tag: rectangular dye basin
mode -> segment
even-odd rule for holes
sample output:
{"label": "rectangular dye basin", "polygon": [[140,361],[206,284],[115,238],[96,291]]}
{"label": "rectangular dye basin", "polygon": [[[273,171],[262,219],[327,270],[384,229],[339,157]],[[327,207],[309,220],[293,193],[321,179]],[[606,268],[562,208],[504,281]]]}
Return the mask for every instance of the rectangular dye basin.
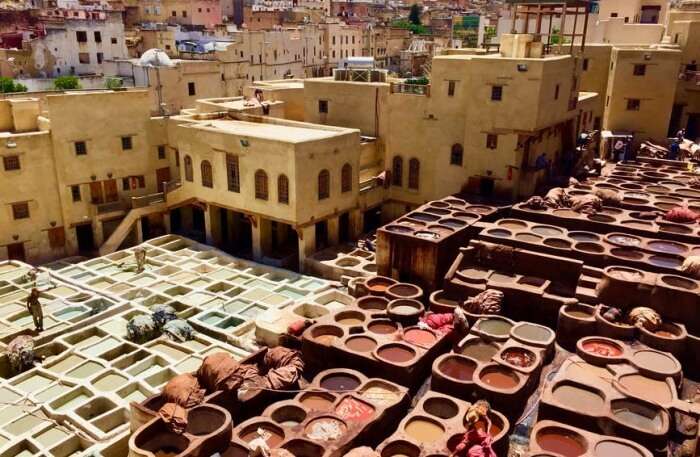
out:
{"label": "rectangular dye basin", "polygon": [[215,325],[220,328],[226,331],[232,330],[238,327],[246,321],[235,317],[229,317]]}
{"label": "rectangular dye basin", "polygon": [[199,278],[193,281],[192,281],[187,284],[188,287],[197,288],[202,288],[207,287],[210,283],[210,281],[203,278]]}
{"label": "rectangular dye basin", "polygon": [[98,390],[103,392],[107,392],[114,391],[122,387],[128,383],[129,379],[123,375],[113,371],[103,374],[92,380],[92,384],[94,388]]}
{"label": "rectangular dye basin", "polygon": [[78,416],[88,421],[89,421],[103,414],[116,408],[118,406],[106,397],[95,397],[88,402],[77,408],[75,412]]}
{"label": "rectangular dye basin", "polygon": [[128,422],[127,411],[122,408],[102,415],[91,420],[90,423],[105,433],[110,433],[122,427],[125,427]]}
{"label": "rectangular dye basin", "polygon": [[193,372],[198,370],[202,363],[202,359],[194,356],[190,356],[176,364],[174,368],[181,373]]}
{"label": "rectangular dye basin", "polygon": [[77,407],[81,405],[93,397],[93,393],[85,387],[78,387],[60,397],[57,398],[49,403],[49,407],[55,411],[61,413],[65,413],[73,411]]}
{"label": "rectangular dye basin", "polygon": [[240,295],[240,297],[253,301],[257,301],[261,300],[271,294],[273,294],[271,290],[260,288],[253,288]]}
{"label": "rectangular dye basin", "polygon": [[40,426],[45,426],[51,423],[41,411],[39,410],[26,414],[4,426],[4,431],[14,436],[22,435]]}
{"label": "rectangular dye basin", "polygon": [[283,286],[275,291],[295,300],[306,296],[309,292],[302,289],[299,289],[287,286]]}
{"label": "rectangular dye basin", "polygon": [[122,388],[115,393],[127,403],[132,402],[140,403],[152,394],[143,387],[136,383],[132,383]]}
{"label": "rectangular dye basin", "polygon": [[47,387],[55,380],[47,376],[42,373],[35,372],[18,381],[13,384],[16,388],[26,393],[31,393]]}
{"label": "rectangular dye basin", "polygon": [[103,370],[104,366],[94,361],[87,361],[65,373],[67,375],[79,379],[85,379],[90,377]]}
{"label": "rectangular dye basin", "polygon": [[72,434],[68,432],[62,427],[52,426],[45,430],[34,435],[33,439],[37,442],[43,447],[48,448],[66,439],[72,435]]}
{"label": "rectangular dye basin", "polygon": [[142,378],[150,375],[159,371],[169,365],[169,362],[159,357],[150,357],[145,359],[136,365],[127,370],[127,373],[132,376],[137,376]]}
{"label": "rectangular dye basin", "polygon": [[200,306],[216,298],[214,295],[209,294],[201,292],[195,292],[181,298],[181,301],[186,304],[192,306]]}
{"label": "rectangular dye basin", "polygon": [[158,388],[166,383],[171,379],[178,374],[170,368],[166,368],[151,375],[143,379],[149,385],[155,388]]}
{"label": "rectangular dye basin", "polygon": [[87,360],[86,358],[80,355],[76,354],[69,354],[63,359],[46,368],[55,373],[64,373],[69,370],[76,367],[79,364]]}
{"label": "rectangular dye basin", "polygon": [[66,308],[64,308],[52,314],[58,319],[69,321],[85,315],[89,313],[90,310],[87,307],[78,305],[73,305]]}
{"label": "rectangular dye basin", "polygon": [[240,313],[241,315],[250,319],[256,318],[258,314],[267,310],[268,308],[259,304],[255,304],[243,309]]}
{"label": "rectangular dye basin", "polygon": [[70,287],[61,285],[52,289],[50,289],[49,293],[54,296],[64,298],[77,294],[78,290]]}
{"label": "rectangular dye basin", "polygon": [[236,299],[228,302],[223,305],[221,309],[228,313],[237,313],[244,308],[250,305],[253,302],[246,300],[240,299]]}
{"label": "rectangular dye basin", "polygon": [[150,346],[149,345],[149,349],[155,352],[162,354],[175,361],[178,361],[186,357],[189,353],[173,344],[164,342],[159,342]]}
{"label": "rectangular dye basin", "polygon": [[110,336],[102,340],[97,343],[87,347],[86,347],[80,351],[91,356],[97,356],[117,347],[121,344],[120,340],[114,337]]}
{"label": "rectangular dye basin", "polygon": [[218,312],[211,312],[204,314],[197,317],[197,320],[205,324],[215,326],[220,322],[227,317],[226,315]]}
{"label": "rectangular dye basin", "polygon": [[67,393],[73,388],[73,384],[67,384],[66,381],[61,381],[61,383],[57,383],[52,385],[46,389],[34,395],[38,401],[43,403],[48,402],[61,396]]}

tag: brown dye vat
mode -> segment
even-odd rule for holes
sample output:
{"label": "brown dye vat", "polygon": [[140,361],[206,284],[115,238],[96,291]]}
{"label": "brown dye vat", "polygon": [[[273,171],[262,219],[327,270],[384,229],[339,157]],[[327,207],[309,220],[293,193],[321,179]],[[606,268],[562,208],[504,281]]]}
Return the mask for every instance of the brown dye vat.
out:
{"label": "brown dye vat", "polygon": [[574,245],[575,249],[586,252],[597,253],[602,253],[605,251],[604,247],[599,244],[591,242],[579,242]]}
{"label": "brown dye vat", "polygon": [[[436,208],[443,208],[441,209],[448,208],[452,204],[454,204],[449,201],[445,200],[446,201],[433,201],[429,203],[429,206]],[[464,204],[464,202],[460,200],[455,200],[459,203],[456,204]]]}
{"label": "brown dye vat", "polygon": [[288,427],[293,427],[298,425],[306,419],[306,411],[298,406],[289,405],[285,405],[272,412],[270,416],[274,421],[283,426]]}
{"label": "brown dye vat", "polygon": [[437,441],[443,437],[445,430],[440,424],[433,420],[426,417],[418,416],[407,422],[404,428],[407,435],[422,443],[429,443]]}
{"label": "brown dye vat", "polygon": [[378,334],[390,334],[396,332],[398,328],[396,324],[388,320],[379,320],[375,321],[371,321],[367,327],[370,332]]}
{"label": "brown dye vat", "polygon": [[529,233],[518,233],[515,235],[515,239],[521,241],[528,243],[538,243],[542,241],[543,237]]}
{"label": "brown dye vat", "polygon": [[531,228],[531,230],[533,233],[547,237],[556,237],[564,235],[564,231],[560,228],[552,226],[544,225],[536,225]]}
{"label": "brown dye vat", "polygon": [[588,319],[593,317],[593,312],[588,312],[583,310],[577,309],[567,309],[566,308],[565,313],[571,316],[582,319]]}
{"label": "brown dye vat", "polygon": [[675,373],[678,369],[678,362],[671,357],[663,353],[650,350],[641,350],[634,353],[631,358],[631,362],[639,368],[661,373]]}
{"label": "brown dye vat", "polygon": [[577,386],[569,384],[563,384],[553,388],[553,397],[564,406],[570,409],[584,414],[595,415],[599,415],[603,413],[605,409],[605,400],[599,393]]}
{"label": "brown dye vat", "polygon": [[659,223],[659,230],[673,233],[682,234],[687,234],[692,233],[692,229],[688,228],[688,227],[676,224],[663,223]]}
{"label": "brown dye vat", "polygon": [[398,391],[392,385],[376,380],[367,382],[360,393],[362,397],[376,404],[388,404],[396,402],[399,397]]}
{"label": "brown dye vat", "polygon": [[459,406],[453,401],[447,398],[435,397],[424,400],[423,409],[428,413],[442,419],[449,419],[456,416],[459,411]]}
{"label": "brown dye vat", "polygon": [[395,363],[405,363],[413,359],[415,355],[415,351],[408,347],[403,345],[395,344],[392,344],[381,347],[377,352],[377,355],[382,359]]}
{"label": "brown dye vat", "polygon": [[415,231],[414,236],[421,239],[430,240],[436,240],[440,238],[439,234],[432,231],[423,230],[419,231]]}
{"label": "brown dye vat", "polygon": [[395,314],[408,315],[420,312],[421,308],[417,306],[415,306],[416,304],[406,302],[402,300],[401,302],[393,305],[390,310],[392,312]]}
{"label": "brown dye vat", "polygon": [[554,428],[547,428],[542,430],[537,434],[536,439],[537,444],[544,450],[556,453],[566,457],[578,457],[586,452],[585,439],[580,435],[573,432],[562,429]]}
{"label": "brown dye vat", "polygon": [[624,443],[613,441],[602,441],[595,445],[594,452],[597,457],[641,457],[642,455],[637,449]]}
{"label": "brown dye vat", "polygon": [[[447,210],[447,209],[431,207],[427,207],[422,211],[429,213],[443,216],[451,214],[451,211]],[[450,205],[446,205],[447,208]]]}
{"label": "brown dye vat", "polygon": [[330,411],[332,407],[333,402],[335,401],[335,397],[329,394],[317,393],[309,393],[302,395],[300,400],[301,404],[310,410],[326,411]]}
{"label": "brown dye vat", "polygon": [[271,425],[271,424],[260,423],[258,424],[253,424],[247,427],[239,433],[239,438],[243,441],[247,443],[260,436],[257,430],[261,429],[263,433],[262,437],[270,447],[277,447],[284,439],[284,434],[282,430],[277,427]]}
{"label": "brown dye vat", "polygon": [[356,336],[348,338],[345,342],[345,345],[350,349],[359,352],[370,352],[376,348],[377,342],[371,338],[363,336]]}
{"label": "brown dye vat", "polygon": [[606,236],[607,241],[613,244],[623,247],[639,247],[642,243],[641,238],[625,234],[614,233]]}
{"label": "brown dye vat", "polygon": [[435,215],[422,212],[412,212],[411,214],[410,212],[410,217],[417,220],[425,222],[432,222],[436,221],[440,218],[436,216]]}
{"label": "brown dye vat", "polygon": [[[500,418],[490,417],[491,421],[491,425],[487,433],[492,437],[496,437],[503,429],[503,425],[500,421]],[[486,427],[486,422],[482,420],[475,423],[475,428],[484,432]]]}
{"label": "brown dye vat", "polygon": [[559,217],[572,218],[577,218],[581,216],[582,215],[572,210],[566,209],[558,209],[553,211],[553,214]]}
{"label": "brown dye vat", "polygon": [[356,305],[360,308],[366,310],[385,310],[389,302],[386,298],[382,297],[374,296],[369,296],[361,297],[356,300]]}
{"label": "brown dye vat", "polygon": [[418,297],[422,295],[422,290],[418,287],[414,285],[405,283],[399,283],[388,287],[386,292],[398,298],[411,298]]}
{"label": "brown dye vat", "polygon": [[381,457],[418,457],[421,452],[420,448],[408,442],[404,441],[398,441],[390,444],[385,447],[383,453],[382,451]]}
{"label": "brown dye vat", "polygon": [[336,314],[335,321],[339,324],[349,326],[355,326],[360,325],[364,322],[365,318],[363,314],[359,312],[349,311],[344,311]]}
{"label": "brown dye vat", "polygon": [[423,227],[426,225],[425,223],[420,221],[408,219],[409,218],[404,218],[397,221],[403,225],[415,228],[416,229]]}
{"label": "brown dye vat", "polygon": [[609,251],[612,255],[623,258],[633,260],[639,260],[645,257],[643,253],[634,249],[624,248],[614,248]]}
{"label": "brown dye vat", "polygon": [[467,225],[467,223],[459,219],[453,218],[448,218],[440,221],[440,223],[448,227],[455,228],[461,228]]}
{"label": "brown dye vat", "polygon": [[343,331],[339,328],[334,326],[324,325],[325,326],[320,326],[314,329],[311,334],[312,337],[321,344],[330,345],[339,337],[343,336]]}
{"label": "brown dye vat", "polygon": [[644,277],[642,273],[636,270],[628,268],[620,267],[613,267],[608,269],[607,274],[612,277],[619,280],[630,282],[637,282],[641,281]]}
{"label": "brown dye vat", "polygon": [[475,340],[478,342],[467,343],[459,352],[463,355],[470,357],[482,362],[486,362],[491,361],[492,357],[495,356],[499,349],[498,345],[487,343],[480,340]]}
{"label": "brown dye vat", "polygon": [[479,320],[478,329],[483,332],[491,335],[498,336],[504,336],[508,334],[513,326],[513,324],[505,320],[496,318],[487,318]]}
{"label": "brown dye vat", "polygon": [[343,374],[333,374],[323,378],[320,383],[321,388],[331,391],[351,391],[356,389],[360,384],[360,380],[354,376]]}
{"label": "brown dye vat", "polygon": [[226,416],[223,411],[216,410],[212,408],[194,408],[188,412],[186,433],[187,433],[197,436],[202,436],[210,434],[214,432],[226,422]]}
{"label": "brown dye vat", "polygon": [[689,249],[686,245],[669,241],[661,241],[655,240],[647,243],[647,249],[652,251],[661,253],[666,254],[681,255],[687,253]]}
{"label": "brown dye vat", "polygon": [[441,237],[446,237],[450,235],[455,232],[455,230],[447,226],[440,224],[434,224],[427,227],[431,232],[435,232],[436,233]]}
{"label": "brown dye vat", "polygon": [[606,341],[602,340],[590,340],[583,343],[582,347],[585,352],[596,355],[604,357],[618,357],[622,356],[623,352],[622,348],[618,345],[611,342]]}
{"label": "brown dye vat", "polygon": [[434,344],[437,338],[433,333],[427,330],[414,328],[405,331],[403,335],[403,339],[408,342],[420,346],[426,347]]}
{"label": "brown dye vat", "polygon": [[387,288],[396,283],[396,281],[392,279],[379,276],[375,276],[366,280],[365,285],[370,292],[374,294],[383,294]]}
{"label": "brown dye vat", "polygon": [[673,400],[673,394],[666,382],[653,379],[637,374],[623,376],[619,378],[619,382],[628,392],[634,396],[651,400],[664,406]]}
{"label": "brown dye vat", "polygon": [[664,424],[662,410],[658,408],[653,408],[640,402],[629,400],[616,400],[611,403],[611,411],[614,417],[620,422],[633,427],[653,433],[657,433],[661,431]]}
{"label": "brown dye vat", "polygon": [[673,269],[680,267],[683,263],[684,259],[678,256],[670,256],[654,255],[648,258],[648,262],[653,265],[660,267],[666,268]]}
{"label": "brown dye vat", "polygon": [[469,221],[471,221],[478,218],[479,217],[478,215],[467,212],[459,211],[461,212],[457,212],[453,213],[453,217],[458,218],[462,220]]}
{"label": "brown dye vat", "polygon": [[563,249],[567,249],[571,247],[572,243],[569,241],[563,239],[555,238],[548,238],[543,241],[545,245],[550,247]]}
{"label": "brown dye vat", "polygon": [[524,222],[519,220],[509,219],[504,219],[497,222],[496,224],[500,227],[511,230],[522,230],[527,228],[529,226]]}
{"label": "brown dye vat", "polygon": [[518,377],[510,370],[503,367],[489,367],[482,370],[480,377],[481,381],[495,389],[502,390],[509,390],[515,388],[519,383]]}
{"label": "brown dye vat", "polygon": [[496,228],[495,229],[491,229],[487,230],[487,234],[492,236],[502,238],[506,238],[512,236],[512,232],[508,230],[504,229]]}
{"label": "brown dye vat", "polygon": [[536,359],[535,354],[528,350],[520,348],[510,348],[503,351],[501,355],[501,358],[508,363],[513,366],[524,368],[530,367],[535,363]]}
{"label": "brown dye vat", "polygon": [[568,233],[569,238],[573,239],[574,241],[581,242],[596,242],[600,241],[600,236],[596,234],[591,232],[577,231],[573,231]]}
{"label": "brown dye vat", "polygon": [[459,357],[448,357],[439,364],[438,369],[443,374],[451,377],[460,381],[472,381],[474,372],[477,366],[475,362]]}
{"label": "brown dye vat", "polygon": [[393,225],[388,225],[384,227],[387,231],[398,233],[402,233],[409,234],[414,232],[414,229],[411,228],[407,226],[402,225],[398,225],[392,224]]}

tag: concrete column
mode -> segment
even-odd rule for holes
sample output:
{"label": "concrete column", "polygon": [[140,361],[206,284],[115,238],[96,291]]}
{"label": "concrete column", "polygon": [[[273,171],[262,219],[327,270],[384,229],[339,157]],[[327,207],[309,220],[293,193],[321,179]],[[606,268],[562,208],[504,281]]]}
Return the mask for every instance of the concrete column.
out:
{"label": "concrete column", "polygon": [[216,213],[212,209],[211,205],[207,205],[206,209],[204,211],[205,233],[205,240],[207,245],[213,245],[212,228],[212,224],[211,217]]}
{"label": "concrete column", "polygon": [[299,238],[298,242],[299,250],[299,271],[304,273],[304,264],[306,257],[313,255],[315,251],[315,246],[316,242],[315,237],[315,225],[312,224],[308,226],[297,230]]}
{"label": "concrete column", "polygon": [[256,223],[251,225],[252,233],[252,240],[253,260],[260,262],[263,256],[262,243],[262,221],[256,217]]}
{"label": "concrete column", "polygon": [[93,229],[94,238],[95,246],[99,249],[104,243],[104,239],[103,222],[97,219],[93,219],[92,229]]}
{"label": "concrete column", "polygon": [[363,212],[359,209],[355,209],[350,212],[349,217],[350,223],[349,232],[351,240],[356,240],[362,232],[363,226],[364,225],[363,218]]}
{"label": "concrete column", "polygon": [[136,243],[139,244],[143,243],[144,240],[143,233],[142,218],[139,218],[135,223]]}
{"label": "concrete column", "polygon": [[330,246],[334,246],[338,245],[339,241],[339,217],[333,217],[327,220],[328,234],[328,241]]}
{"label": "concrete column", "polygon": [[163,220],[163,225],[164,229],[167,234],[171,233],[171,226],[170,213],[171,212],[167,211],[163,213],[162,212]]}

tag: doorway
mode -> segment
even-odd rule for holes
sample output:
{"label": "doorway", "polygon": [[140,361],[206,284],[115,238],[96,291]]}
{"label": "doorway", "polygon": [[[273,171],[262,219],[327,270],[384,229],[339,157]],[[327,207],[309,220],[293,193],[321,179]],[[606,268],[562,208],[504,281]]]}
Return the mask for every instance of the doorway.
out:
{"label": "doorway", "polygon": [[192,216],[192,236],[195,240],[204,243],[206,240],[205,213],[203,209],[193,205],[191,206]]}
{"label": "doorway", "polygon": [[24,262],[26,260],[26,256],[24,247],[24,243],[15,243],[7,245],[8,260],[16,260]]}
{"label": "doorway", "polygon": [[696,142],[700,136],[700,113],[693,113],[689,114],[685,137],[691,141]]}
{"label": "doorway", "polygon": [[378,229],[381,225],[382,220],[381,207],[377,207],[366,210],[363,215],[363,232],[368,233]]}
{"label": "doorway", "polygon": [[182,216],[180,208],[174,208],[169,212],[170,222],[170,227],[171,233],[180,234],[182,233]]}
{"label": "doorway", "polygon": [[94,181],[89,184],[91,199],[92,204],[100,204],[104,202],[102,187],[101,182]]}
{"label": "doorway", "polygon": [[328,247],[328,226],[327,221],[324,220],[315,224],[315,233],[316,247],[316,251],[319,251]]}
{"label": "doorway", "polygon": [[480,195],[485,196],[492,196],[494,191],[495,183],[494,179],[482,177],[479,184],[479,189]]}
{"label": "doorway", "polygon": [[350,217],[349,213],[344,213],[339,216],[339,230],[338,237],[340,243],[345,243],[350,241]]}
{"label": "doorway", "polygon": [[104,180],[104,186],[105,198],[106,202],[114,202],[118,200],[118,195],[116,179]]}
{"label": "doorway", "polygon": [[157,192],[164,192],[165,186],[170,180],[170,167],[164,167],[156,170],[156,174]]}
{"label": "doorway", "polygon": [[658,24],[661,10],[661,6],[657,5],[650,5],[648,6],[642,6],[641,9],[640,23],[645,24]]}
{"label": "doorway", "polygon": [[83,224],[75,227],[79,254],[84,255],[88,255],[92,253],[95,249],[94,238],[92,224]]}

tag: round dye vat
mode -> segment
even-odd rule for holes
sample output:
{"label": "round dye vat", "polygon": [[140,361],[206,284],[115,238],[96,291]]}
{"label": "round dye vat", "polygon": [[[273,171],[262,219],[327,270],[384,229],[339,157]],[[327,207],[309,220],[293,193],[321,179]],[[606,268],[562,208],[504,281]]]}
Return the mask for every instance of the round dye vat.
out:
{"label": "round dye vat", "polygon": [[651,241],[647,244],[647,248],[653,251],[661,253],[670,254],[676,254],[674,255],[684,254],[688,251],[688,247],[682,244],[668,241]]}
{"label": "round dye vat", "polygon": [[291,405],[285,405],[273,411],[270,417],[276,422],[285,427],[293,427],[299,425],[306,417],[306,411],[299,407]]}
{"label": "round dye vat", "polygon": [[659,230],[675,233],[684,234],[692,233],[692,229],[681,225],[673,224],[659,223]]}
{"label": "round dye vat", "polygon": [[444,419],[449,419],[456,416],[459,411],[458,405],[453,401],[447,398],[437,397],[433,398],[430,398],[425,401],[422,408],[429,414]]}
{"label": "round dye vat", "polygon": [[610,223],[615,222],[615,218],[611,216],[603,214],[591,214],[593,215],[588,215],[588,219],[593,221],[605,223]]}
{"label": "round dye vat", "polygon": [[559,217],[572,218],[577,218],[581,216],[582,215],[572,210],[566,209],[558,209],[553,211],[553,214]]}
{"label": "round dye vat", "polygon": [[390,225],[386,225],[385,230],[392,232],[399,233],[403,233],[408,234],[413,233],[414,230],[412,228],[402,225],[397,225],[394,224]]}
{"label": "round dye vat", "polygon": [[548,237],[552,237],[561,236],[564,232],[564,230],[553,226],[541,225],[537,225],[532,227],[531,231],[536,234]]}
{"label": "round dye vat", "polygon": [[479,330],[486,333],[496,336],[504,336],[508,334],[513,326],[513,324],[505,320],[501,319],[497,319],[483,319],[479,321]]}
{"label": "round dye vat", "polygon": [[608,275],[616,279],[631,282],[639,282],[643,278],[643,274],[639,271],[627,268],[619,267],[608,268],[607,273]]}
{"label": "round dye vat", "polygon": [[577,231],[572,231],[574,232],[569,232],[568,236],[572,239],[576,241],[583,242],[596,242],[600,240],[600,237],[596,234],[591,232]]}
{"label": "round dye vat", "polygon": [[375,349],[377,345],[377,342],[371,338],[363,336],[355,336],[347,339],[345,342],[346,347],[354,351],[361,352],[369,352]]}
{"label": "round dye vat", "polygon": [[593,308],[587,308],[580,305],[566,305],[563,309],[563,311],[566,315],[580,319],[590,319],[594,317],[594,312],[595,312]]}
{"label": "round dye vat", "polygon": [[491,229],[487,231],[487,234],[496,237],[501,237],[505,238],[506,237],[510,237],[512,233],[508,230],[502,229]]}
{"label": "round dye vat", "polygon": [[363,314],[359,312],[354,312],[350,311],[348,312],[342,312],[337,314],[335,318],[336,322],[341,325],[352,326],[361,325],[364,321],[365,318]]}
{"label": "round dye vat", "polygon": [[538,433],[536,439],[538,445],[544,450],[560,454],[565,457],[578,457],[586,452],[585,439],[580,435],[573,432],[562,429],[554,428],[545,428]]}
{"label": "round dye vat", "polygon": [[445,432],[444,428],[436,422],[430,419],[418,416],[411,420],[406,424],[404,429],[407,435],[422,443],[434,442],[442,439]]}
{"label": "round dye vat", "polygon": [[414,213],[410,213],[409,217],[416,219],[420,221],[429,222],[433,222],[439,219],[440,218],[436,216],[431,214],[420,212],[412,212]]}
{"label": "round dye vat", "polygon": [[643,253],[634,249],[626,248],[615,248],[610,251],[612,255],[623,258],[628,259],[635,260],[639,260],[645,257]]}
{"label": "round dye vat", "polygon": [[415,351],[408,346],[397,344],[389,344],[378,349],[377,354],[381,359],[395,363],[405,363],[411,360],[415,357]]}
{"label": "round dye vat", "polygon": [[648,262],[653,265],[665,268],[675,269],[682,265],[683,261],[683,257],[669,256],[658,255],[654,255],[649,258]]}
{"label": "round dye vat", "polygon": [[513,371],[502,367],[490,367],[483,370],[480,377],[481,381],[495,389],[506,390],[515,388],[519,383],[519,379]]}
{"label": "round dye vat", "polygon": [[388,304],[388,300],[386,298],[374,296],[367,296],[357,299],[356,303],[359,308],[366,310],[385,310]]}
{"label": "round dye vat", "polygon": [[637,247],[641,245],[641,239],[636,237],[622,234],[611,234],[607,236],[607,239],[610,243],[625,247]]}
{"label": "round dye vat", "polygon": [[661,430],[663,425],[661,409],[653,408],[645,404],[628,400],[619,400],[612,403],[611,410],[614,417],[620,422],[630,426],[655,433]]}
{"label": "round dye vat", "polygon": [[476,369],[477,365],[472,361],[457,357],[448,357],[439,364],[438,369],[440,372],[455,379],[462,381],[471,381],[473,378],[473,374]]}
{"label": "round dye vat", "polygon": [[552,338],[553,334],[552,330],[542,326],[528,323],[524,323],[518,325],[513,328],[513,334],[518,337],[536,342],[548,342]]}
{"label": "round dye vat", "polygon": [[437,233],[429,231],[423,230],[419,231],[416,231],[414,234],[415,237],[428,240],[435,240],[439,238],[440,237]]}
{"label": "round dye vat", "polygon": [[441,221],[441,225],[442,224],[449,227],[456,228],[460,228],[465,226],[466,222],[463,221],[458,219],[453,218],[449,218]]}
{"label": "round dye vat", "polygon": [[484,362],[490,361],[494,355],[498,352],[499,348],[497,345],[493,344],[486,343],[478,339],[476,343],[467,343],[460,351],[461,354],[475,359]]}
{"label": "round dye vat", "polygon": [[575,244],[574,248],[581,251],[595,253],[601,253],[605,251],[604,247],[596,243],[590,242],[579,242]]}
{"label": "round dye vat", "polygon": [[331,391],[351,391],[356,389],[360,384],[360,380],[354,376],[339,373],[327,376],[322,379],[320,385],[321,388]]}
{"label": "round dye vat", "polygon": [[327,345],[331,345],[337,338],[342,336],[343,332],[340,328],[333,326],[319,326],[312,330],[312,337],[319,343]]}
{"label": "round dye vat", "polygon": [[566,240],[558,238],[548,238],[543,241],[543,243],[547,246],[553,247],[555,248],[566,249],[571,247],[572,243]]}
{"label": "round dye vat", "polygon": [[268,424],[252,424],[244,429],[239,436],[242,441],[249,442],[256,438],[260,437],[259,430],[262,430],[262,437],[271,448],[276,447],[281,443],[284,438],[284,434],[281,429],[278,429]]}
{"label": "round dye vat", "polygon": [[517,230],[521,230],[527,228],[527,224],[523,221],[510,219],[503,219],[505,220],[497,221],[497,225],[505,229]]}
{"label": "round dye vat", "polygon": [[516,367],[527,368],[531,366],[535,363],[536,359],[535,355],[530,351],[525,349],[519,348],[510,348],[502,352],[501,358],[511,365]]}
{"label": "round dye vat", "polygon": [[530,243],[538,243],[542,241],[544,239],[540,236],[529,233],[517,233],[515,236],[516,239],[523,242]]}
{"label": "round dye vat", "polygon": [[404,332],[403,336],[403,340],[410,343],[415,344],[419,346],[431,346],[437,339],[435,335],[431,332],[427,330],[414,328],[415,329],[410,329]]}
{"label": "round dye vat", "polygon": [[665,283],[670,286],[684,289],[691,290],[697,289],[697,284],[693,281],[689,279],[681,277],[676,276],[662,275],[661,280]]}
{"label": "round dye vat", "polygon": [[397,331],[397,325],[388,320],[386,321],[374,321],[370,322],[368,326],[368,330],[373,333],[380,334],[389,334],[393,333]]}
{"label": "round dye vat", "polygon": [[365,385],[361,392],[362,397],[376,404],[385,405],[391,404],[395,402],[399,399],[399,393],[397,392],[395,387],[380,381],[371,381]]}
{"label": "round dye vat", "polygon": [[306,425],[305,432],[307,437],[315,441],[335,441],[342,437],[347,432],[347,426],[341,421],[332,417],[321,417],[311,421]]}
{"label": "round dye vat", "polygon": [[411,284],[396,284],[387,288],[387,292],[399,297],[413,297],[421,294],[421,289]]}
{"label": "round dye vat", "polygon": [[673,399],[673,395],[669,387],[666,382],[653,379],[637,374],[622,376],[619,380],[620,384],[626,388],[629,392],[635,396],[653,401],[662,405],[669,403]]}
{"label": "round dye vat", "polygon": [[670,374],[675,373],[678,369],[678,362],[670,356],[663,353],[650,350],[643,350],[635,352],[632,357],[632,361],[637,367],[651,371]]}
{"label": "round dye vat", "polygon": [[596,355],[604,357],[617,357],[621,356],[623,352],[620,346],[611,342],[606,341],[602,340],[590,340],[583,343],[582,347],[585,352]]}
{"label": "round dye vat", "polygon": [[[503,429],[503,425],[500,420],[501,419],[496,417],[490,416],[491,424],[490,428],[488,432],[491,437],[495,437],[499,435]],[[482,420],[475,423],[475,428],[483,432],[486,427],[486,422]]]}
{"label": "round dye vat", "polygon": [[563,405],[574,411],[579,411],[588,413],[595,415],[602,413],[605,407],[605,402],[603,397],[597,393],[574,385],[564,384],[554,388],[553,393],[554,398]]}
{"label": "round dye vat", "polygon": [[383,293],[390,286],[396,283],[393,279],[380,277],[376,276],[366,280],[365,285],[368,289],[375,293]]}
{"label": "round dye vat", "polygon": [[330,411],[335,398],[334,396],[315,393],[309,393],[303,395],[300,400],[301,404],[308,408],[310,410],[326,411]]}
{"label": "round dye vat", "polygon": [[348,396],[343,399],[337,406],[335,410],[336,414],[344,420],[356,422],[369,422],[374,414],[375,408],[368,404]]}
{"label": "round dye vat", "polygon": [[414,314],[421,311],[420,308],[411,304],[396,304],[390,308],[390,311],[395,314],[408,315]]}
{"label": "round dye vat", "polygon": [[599,457],[641,457],[642,455],[637,449],[627,444],[615,441],[601,441],[595,445],[595,455]]}

